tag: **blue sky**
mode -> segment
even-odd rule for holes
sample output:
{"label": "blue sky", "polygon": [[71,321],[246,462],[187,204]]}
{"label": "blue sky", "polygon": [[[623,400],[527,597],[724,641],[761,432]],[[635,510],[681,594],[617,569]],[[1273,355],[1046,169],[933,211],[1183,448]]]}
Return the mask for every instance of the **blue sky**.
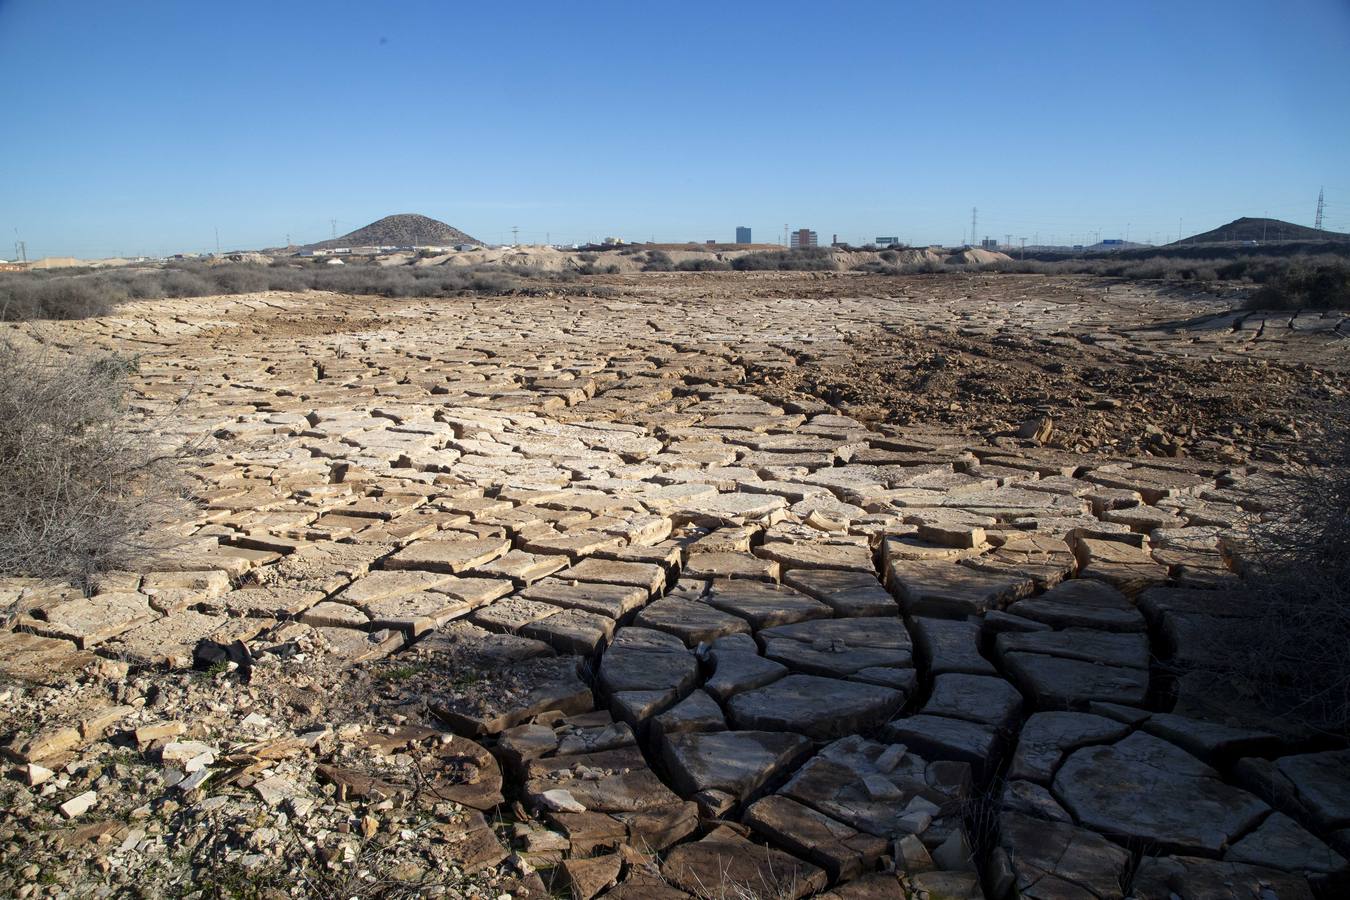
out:
{"label": "blue sky", "polygon": [[1078,242],[1094,235],[1163,241],[1251,214],[1311,224],[1318,188],[1326,186],[1327,225],[1350,230],[1350,0],[965,3],[868,2],[491,4],[443,3],[59,2],[0,0],[0,257],[10,256],[17,229],[31,256],[157,253],[215,248],[255,247],[324,239],[393,212],[424,212],[491,242],[509,240],[513,224],[523,240],[569,242],[616,235],[633,240],[731,239],[735,225],[751,225],[758,241],[779,239],[785,223],[854,241],[892,234],[915,243],[954,243],[969,235],[971,207],[979,207],[979,235]]}

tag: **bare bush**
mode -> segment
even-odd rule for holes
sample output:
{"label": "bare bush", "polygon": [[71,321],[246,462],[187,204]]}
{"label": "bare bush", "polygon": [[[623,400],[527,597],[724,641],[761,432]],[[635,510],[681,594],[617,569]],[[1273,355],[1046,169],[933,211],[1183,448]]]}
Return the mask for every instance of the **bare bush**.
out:
{"label": "bare bush", "polygon": [[1287,481],[1285,490],[1273,498],[1274,514],[1253,528],[1242,599],[1249,617],[1234,620],[1229,637],[1234,650],[1234,676],[1271,711],[1295,724],[1338,734],[1350,733],[1350,556],[1350,444],[1344,431],[1329,449],[1326,467],[1300,473]]}
{"label": "bare bush", "polygon": [[1080,274],[1139,280],[1189,281],[1199,283],[1219,280],[1236,281],[1259,286],[1249,305],[1261,308],[1317,308],[1321,309],[1350,308],[1350,262],[1335,254],[1293,255],[1247,255],[1236,258],[1207,258],[1158,254],[1147,257],[1098,256],[1066,259],[1021,259],[1003,260],[979,267],[979,271],[996,273],[1057,275]]}
{"label": "bare bush", "polygon": [[797,249],[759,252],[746,254],[735,259],[732,263],[733,268],[740,271],[769,270],[802,271],[823,271],[834,270],[838,267],[834,257],[827,248],[805,248]]}
{"label": "bare bush", "polygon": [[159,454],[142,433],[130,428],[126,415],[127,378],[136,361],[115,355],[56,356],[36,345],[24,349],[9,341],[0,341],[0,575],[82,578],[117,565],[129,555],[147,546],[149,532],[177,504],[172,454]]}
{"label": "bare bush", "polygon": [[660,250],[652,250],[647,253],[646,261],[642,268],[642,271],[658,272],[667,272],[672,270],[674,266],[671,256],[667,252]]}
{"label": "bare bush", "polygon": [[1256,308],[1298,309],[1302,308],[1321,309],[1350,309],[1350,262],[1338,259],[1333,261],[1298,261],[1270,277],[1261,289],[1254,294],[1249,305]]}
{"label": "bare bush", "polygon": [[40,319],[73,319],[110,314],[119,303],[137,299],[183,298],[274,291],[326,290],[354,294],[375,294],[391,297],[438,297],[480,293],[504,293],[518,288],[518,273],[491,266],[454,267],[444,266],[417,267],[358,264],[339,266],[317,265],[259,265],[245,262],[210,265],[186,260],[157,268],[133,268],[94,272],[63,270],[61,275],[38,271],[0,274],[0,322]]}
{"label": "bare bush", "polygon": [[692,258],[681,261],[674,267],[676,271],[727,271],[733,267],[728,262],[709,256]]}

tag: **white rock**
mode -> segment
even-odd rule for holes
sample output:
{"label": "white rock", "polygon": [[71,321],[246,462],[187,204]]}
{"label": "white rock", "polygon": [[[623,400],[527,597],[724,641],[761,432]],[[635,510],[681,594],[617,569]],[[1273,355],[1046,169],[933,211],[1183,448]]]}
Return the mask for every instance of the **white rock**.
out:
{"label": "white rock", "polygon": [[180,781],[174,786],[177,790],[183,793],[187,793],[201,786],[211,776],[211,771],[206,768],[201,768]]}
{"label": "white rock", "polygon": [[165,745],[161,753],[161,761],[167,765],[179,765],[188,773],[194,772],[214,762],[214,749],[199,741],[175,741]]}
{"label": "white rock", "polygon": [[862,777],[863,784],[870,797],[879,800],[897,800],[903,796],[903,791],[890,780],[878,774],[869,774]]}
{"label": "white rock", "polygon": [[561,812],[580,813],[587,811],[585,807],[573,797],[569,791],[562,789],[553,789],[544,792],[539,796],[543,803],[549,810]]}
{"label": "white rock", "polygon": [[942,869],[950,871],[974,871],[973,853],[962,829],[957,829],[939,846],[932,853],[933,861]]}
{"label": "white rock", "polygon": [[904,812],[908,814],[913,813],[924,813],[935,816],[940,811],[940,807],[936,804],[920,796],[915,795],[905,808]]}
{"label": "white rock", "polygon": [[912,835],[922,834],[931,824],[933,818],[930,814],[921,812],[903,814],[896,819],[894,825],[896,831],[908,833]]}
{"label": "white rock", "polygon": [[933,862],[930,855],[921,840],[913,834],[908,834],[895,843],[895,856],[902,871],[913,874],[927,871],[933,869]]}
{"label": "white rock", "polygon": [[907,746],[903,744],[892,744],[878,756],[874,764],[879,771],[888,773],[894,770],[907,753]]}
{"label": "white rock", "polygon": [[62,804],[59,808],[61,813],[67,818],[73,818],[82,814],[94,806],[97,801],[97,793],[91,790],[76,796]]}
{"label": "white rock", "polygon": [[29,763],[24,770],[24,777],[28,786],[37,786],[42,784],[55,775],[53,771],[35,763]]}

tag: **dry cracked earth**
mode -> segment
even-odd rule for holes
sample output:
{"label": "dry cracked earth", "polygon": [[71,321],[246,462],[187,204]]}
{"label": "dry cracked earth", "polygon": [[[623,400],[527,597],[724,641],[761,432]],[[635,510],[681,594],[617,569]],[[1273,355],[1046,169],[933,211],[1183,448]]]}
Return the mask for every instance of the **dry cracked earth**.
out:
{"label": "dry cracked earth", "polygon": [[118,316],[44,329],[47,342],[140,354],[135,410],[165,442],[197,440],[196,513],[173,527],[173,547],[84,591],[52,583],[4,582],[0,597],[12,610],[0,643],[7,777],[0,784],[0,891],[7,896],[366,896],[704,898],[1297,898],[1342,895],[1350,850],[1350,751],[1262,718],[1225,684],[1222,632],[1245,614],[1232,600],[1248,526],[1270,508],[1294,434],[1312,429],[1345,389],[1347,323],[1338,317],[1230,314],[1228,302],[1071,279],[777,275],[614,277],[608,297],[533,296],[425,301],[278,294],[127,305]]}

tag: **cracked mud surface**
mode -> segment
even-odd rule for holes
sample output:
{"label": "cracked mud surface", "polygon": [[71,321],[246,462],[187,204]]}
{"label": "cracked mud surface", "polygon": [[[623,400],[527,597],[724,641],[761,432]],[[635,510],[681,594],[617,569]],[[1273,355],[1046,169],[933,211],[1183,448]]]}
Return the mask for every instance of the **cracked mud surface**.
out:
{"label": "cracked mud surface", "polygon": [[[778,275],[608,278],[618,297],[419,301],[281,294],[128,305],[118,317],[71,324],[45,338],[141,354],[137,408],[154,417],[186,395],[166,437],[211,436],[196,473],[203,507],[171,552],[105,580],[92,598],[58,586],[16,582],[0,586],[18,612],[0,639],[11,722],[2,846],[37,862],[4,868],[5,889],[27,896],[113,892],[135,882],[171,884],[207,856],[259,883],[289,864],[308,874],[276,890],[321,895],[340,874],[455,896],[583,896],[1088,897],[1331,896],[1343,886],[1350,843],[1350,752],[1270,724],[1223,688],[1214,621],[1243,614],[1231,600],[1245,532],[1299,444],[1345,392],[1347,355],[1342,318],[1229,314],[1227,303],[1068,279]],[[1005,433],[1040,415],[1055,423],[1041,443]],[[371,860],[371,847],[392,858],[396,877]],[[195,655],[211,675],[182,674]]]}

